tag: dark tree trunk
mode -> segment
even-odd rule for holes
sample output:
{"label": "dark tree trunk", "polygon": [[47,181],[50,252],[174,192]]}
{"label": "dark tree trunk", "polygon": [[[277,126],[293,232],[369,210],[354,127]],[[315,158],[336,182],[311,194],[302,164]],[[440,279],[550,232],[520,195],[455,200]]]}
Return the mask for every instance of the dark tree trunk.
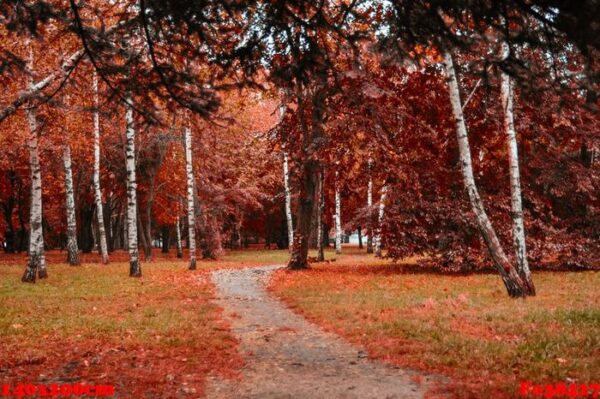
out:
{"label": "dark tree trunk", "polygon": [[309,238],[311,227],[311,221],[313,213],[315,193],[317,182],[316,174],[317,170],[315,163],[312,161],[308,161],[302,167],[301,186],[299,202],[297,209],[297,218],[291,257],[287,267],[292,270],[296,270],[308,268],[308,260]]}
{"label": "dark tree trunk", "polygon": [[[144,224],[138,212],[137,222],[138,228],[138,236],[141,242],[143,248],[144,254],[144,261],[152,261],[152,252],[151,243],[148,242]],[[139,209],[139,205],[137,208]]]}
{"label": "dark tree trunk", "polygon": [[80,208],[80,212],[81,228],[79,232],[79,246],[83,253],[90,253],[93,249],[94,245],[93,226],[94,206],[87,204]]}
{"label": "dark tree trunk", "polygon": [[324,251],[324,237],[328,235],[326,233],[324,230],[323,220],[324,206],[324,172],[322,169],[319,174],[318,187],[318,201],[317,206],[318,210],[317,215],[317,242],[318,250],[317,261],[321,262],[325,260]]}
{"label": "dark tree trunk", "polygon": [[358,229],[358,237],[359,245],[359,249],[363,249],[363,242],[362,235],[361,226],[358,226],[357,231]]}
{"label": "dark tree trunk", "polygon": [[162,226],[161,228],[162,244],[162,248],[161,252],[164,253],[169,253],[170,241],[170,230],[168,226]]}

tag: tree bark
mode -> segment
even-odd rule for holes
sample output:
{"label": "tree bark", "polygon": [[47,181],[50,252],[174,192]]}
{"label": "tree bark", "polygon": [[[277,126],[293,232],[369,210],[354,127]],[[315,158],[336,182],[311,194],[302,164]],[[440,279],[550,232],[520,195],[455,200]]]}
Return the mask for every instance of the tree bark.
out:
{"label": "tree bark", "polygon": [[341,214],[341,200],[338,179],[339,175],[337,170],[334,176],[336,176],[335,187],[335,240],[336,244],[335,251],[336,254],[341,254],[342,250],[342,237]]}
{"label": "tree bark", "polygon": [[[141,277],[142,273],[141,266],[139,259],[138,238],[137,219],[138,215],[137,206],[137,189],[136,176],[135,153],[135,127],[132,108],[129,103],[126,106],[126,117],[127,127],[126,136],[127,140],[126,145],[126,160],[127,182],[127,219],[128,241],[128,249],[130,261],[130,277]],[[128,102],[132,101],[130,96]]]}
{"label": "tree bark", "polygon": [[385,209],[385,203],[387,196],[387,189],[388,191],[387,185],[384,185],[381,190],[381,194],[379,206],[378,217],[378,223],[377,230],[376,234],[374,238],[374,249],[376,257],[382,257],[382,248],[381,244],[382,236],[381,238],[382,226]]}
{"label": "tree bark", "polygon": [[506,134],[509,158],[510,183],[511,197],[511,204],[513,227],[513,239],[518,273],[525,284],[527,291],[527,295],[535,295],[535,289],[528,263],[525,238],[525,231],[522,204],[520,176],[518,148],[514,123],[514,115],[513,110],[514,94],[511,79],[506,73],[501,72],[501,95],[502,105],[504,112],[504,126]]}
{"label": "tree bark", "polygon": [[192,157],[192,136],[190,127],[186,127],[184,132],[185,136],[185,149],[186,165],[187,187],[187,203],[188,205],[187,210],[188,228],[189,250],[189,270],[196,270],[196,240],[195,236],[196,231],[194,193],[194,177]]}
{"label": "tree bark", "polygon": [[[28,259],[28,263],[22,278],[22,282],[35,282],[36,278],[36,272],[39,279],[48,278],[44,250],[44,242],[42,224],[42,192],[41,169],[39,160],[38,137],[38,129],[35,110],[31,107],[26,110],[29,128],[29,140],[28,140],[31,187],[30,218],[30,234]],[[29,72],[33,71],[33,50],[29,42],[29,58],[28,62]],[[29,90],[33,90],[33,79],[31,74],[29,74]]]}
{"label": "tree bark", "polygon": [[80,264],[77,241],[77,232],[75,206],[74,192],[73,187],[72,165],[71,152],[70,147],[67,143],[64,147],[63,161],[65,173],[65,186],[66,202],[67,224],[67,261],[70,265],[75,266]]}
{"label": "tree bark", "polygon": [[98,88],[98,80],[96,71],[94,70],[93,78],[94,100],[94,110],[93,114],[94,122],[94,156],[93,179],[97,219],[99,231],[99,247],[101,258],[101,263],[105,265],[109,263],[106,235],[103,210],[103,205],[100,178],[100,129]]}
{"label": "tree bark", "polygon": [[373,253],[373,233],[372,222],[373,220],[371,212],[372,207],[373,203],[373,187],[372,170],[372,166],[373,162],[371,158],[369,158],[368,163],[368,171],[369,177],[367,191],[368,222],[367,229],[367,253],[369,254]]}
{"label": "tree bark", "polygon": [[361,226],[359,225],[357,228],[358,235],[359,249],[363,249],[363,245],[362,230]]}
{"label": "tree bark", "polygon": [[318,250],[317,261],[324,261],[325,257],[324,258],[323,231],[323,219],[322,221],[324,210],[324,173],[322,170],[319,174],[318,187],[318,202],[317,225],[317,242]]}
{"label": "tree bark", "polygon": [[291,192],[289,184],[289,174],[288,155],[286,151],[283,151],[283,169],[284,181],[285,203],[285,208],[287,224],[288,234],[288,246],[290,251],[292,250],[294,243],[294,237],[293,222],[291,206]]}
{"label": "tree bark", "polygon": [[294,245],[292,249],[292,255],[288,265],[288,269],[296,270],[308,268],[308,257],[309,239],[311,223],[311,217],[313,213],[314,202],[316,187],[316,166],[313,161],[308,161],[302,167],[300,180],[302,185],[298,206],[297,217],[297,222],[296,229],[294,233]]}
{"label": "tree bark", "polygon": [[161,226],[161,230],[162,246],[161,253],[169,253],[171,232],[169,226]]}
{"label": "tree bark", "polygon": [[181,241],[180,219],[178,215],[177,218],[175,227],[177,243],[176,245],[177,253],[177,258],[183,258],[183,252],[181,242]]}
{"label": "tree bark", "polygon": [[475,217],[476,221],[495,265],[502,278],[508,293],[512,297],[522,297],[526,295],[526,287],[515,268],[511,264],[504,251],[485,210],[477,189],[473,173],[471,154],[466,126],[463,115],[457,76],[455,72],[452,56],[447,50],[444,54],[444,64],[447,76],[449,95],[456,126],[456,131],[463,179]]}

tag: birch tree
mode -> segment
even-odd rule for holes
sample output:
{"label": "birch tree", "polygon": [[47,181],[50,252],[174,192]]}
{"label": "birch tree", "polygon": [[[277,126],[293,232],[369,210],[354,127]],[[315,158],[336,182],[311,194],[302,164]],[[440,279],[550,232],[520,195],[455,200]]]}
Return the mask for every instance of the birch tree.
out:
{"label": "birch tree", "polygon": [[513,85],[512,80],[509,75],[502,71],[501,74],[501,100],[504,113],[504,128],[507,141],[509,161],[511,204],[511,212],[513,224],[513,240],[517,264],[518,273],[526,286],[529,295],[535,295],[535,289],[528,263],[525,238],[525,232],[522,203],[518,149],[514,121],[513,105],[514,99]]}
{"label": "birch tree", "polygon": [[387,197],[387,189],[388,191],[387,185],[384,185],[381,190],[380,202],[378,212],[378,223],[377,232],[374,238],[375,256],[378,257],[382,257],[381,234],[382,225],[384,216],[385,208],[385,204]]}
{"label": "birch tree", "polygon": [[176,240],[177,258],[182,258],[183,256],[183,252],[181,242],[180,218],[179,216],[178,216],[177,215],[175,227],[176,233]]}
{"label": "birch tree", "polygon": [[[35,282],[37,272],[37,277],[41,279],[47,277],[47,273],[44,249],[44,244],[42,224],[42,189],[41,170],[39,158],[38,137],[38,129],[35,109],[31,106],[26,109],[29,131],[28,147],[29,151],[29,161],[31,184],[31,197],[29,221],[30,223],[30,235],[28,255],[28,263],[22,279],[23,282]],[[31,43],[28,43],[29,56],[28,61],[28,82],[29,86],[28,90],[34,90],[33,78],[34,64],[33,49]]]}
{"label": "birch tree", "polygon": [[192,138],[191,129],[189,126],[184,128],[184,133],[186,166],[187,188],[187,215],[188,227],[189,249],[189,270],[196,270],[196,240],[195,235],[196,231],[194,193],[194,179],[192,153]]}
{"label": "birch tree", "polygon": [[99,249],[102,264],[108,264],[109,260],[107,246],[105,225],[104,220],[103,205],[100,178],[100,129],[98,81],[97,73],[94,69],[93,78],[94,102],[94,110],[93,114],[94,122],[94,155],[93,178],[96,212],[99,231]]}
{"label": "birch tree", "polygon": [[336,254],[341,254],[342,250],[341,248],[342,242],[342,238],[341,215],[341,200],[338,181],[338,171],[336,171],[335,194],[335,238],[336,246],[335,250]]}
{"label": "birch tree", "polygon": [[520,297],[528,294],[525,284],[514,267],[510,262],[503,249],[495,231],[488,217],[478,191],[474,178],[469,140],[463,114],[458,82],[451,53],[445,50],[444,55],[444,63],[447,79],[447,83],[453,116],[455,120],[460,161],[464,182],[475,217],[477,223],[495,265],[502,278],[509,295],[513,297]]}
{"label": "birch tree", "polygon": [[80,264],[79,254],[78,252],[77,235],[76,215],[73,184],[72,161],[70,145],[65,143],[63,153],[63,161],[65,177],[66,212],[67,216],[67,261],[70,265],[75,266]]}
{"label": "birch tree", "polygon": [[127,183],[127,221],[128,243],[128,249],[130,261],[130,277],[141,277],[142,272],[139,258],[138,239],[138,231],[137,220],[138,216],[137,205],[137,192],[136,173],[135,150],[135,141],[136,137],[133,110],[130,104],[132,100],[129,96],[126,106],[126,121],[127,125],[126,134],[126,161]]}
{"label": "birch tree", "polygon": [[[288,154],[285,148],[285,142],[282,146],[283,168],[284,191],[285,199],[285,208],[287,225],[288,235],[288,246],[290,252],[293,247],[294,234],[292,213],[291,206],[291,191],[289,181],[289,173]],[[286,111],[286,106],[282,105],[279,109],[280,117],[280,123],[283,118]]]}
{"label": "birch tree", "polygon": [[372,219],[371,210],[373,203],[373,185],[372,172],[373,162],[372,158],[368,158],[368,175],[367,198],[368,215],[367,244],[367,253],[373,253],[373,238]]}

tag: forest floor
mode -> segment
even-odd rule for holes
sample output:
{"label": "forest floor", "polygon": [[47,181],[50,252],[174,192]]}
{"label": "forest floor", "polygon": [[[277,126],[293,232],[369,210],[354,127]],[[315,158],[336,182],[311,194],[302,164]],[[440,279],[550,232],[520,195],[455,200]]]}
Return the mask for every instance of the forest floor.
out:
{"label": "forest floor", "polygon": [[288,251],[231,251],[219,261],[198,261],[198,272],[189,272],[185,261],[171,254],[165,255],[155,249],[153,262],[142,262],[143,278],[128,278],[127,252],[119,251],[111,254],[111,264],[100,266],[98,254],[82,254],[82,266],[72,267],[65,264],[66,252],[48,251],[47,256],[49,278],[29,285],[19,282],[26,263],[25,255],[0,255],[0,383],[16,388],[19,383],[43,384],[80,383],[114,385],[118,397],[162,398],[169,397],[198,397],[204,390],[207,377],[210,373],[234,379],[243,361],[237,350],[238,342],[221,316],[221,310],[213,301],[214,287],[209,280],[207,270],[221,267],[237,268],[272,262],[284,262]]}
{"label": "forest floor", "polygon": [[256,268],[216,271],[211,274],[217,289],[217,301],[231,321],[233,332],[241,341],[240,350],[246,360],[240,380],[226,380],[216,377],[208,389],[208,397],[213,398],[387,398],[422,398],[428,385],[428,378],[423,378],[419,374],[369,360],[365,352],[347,343],[334,334],[327,333],[291,311],[281,302],[271,297],[265,289],[270,273],[283,266],[266,266]]}
{"label": "forest floor", "polygon": [[358,255],[355,249],[343,249],[346,253],[335,262],[313,265],[310,270],[299,272],[275,271],[268,289],[297,313],[328,331],[344,337],[353,344],[366,348],[369,357],[394,365],[449,376],[451,383],[437,387],[442,392],[449,392],[459,398],[502,398],[519,397],[519,388],[522,381],[537,383],[600,383],[600,272],[533,272],[538,292],[537,297],[515,300],[507,297],[499,277],[495,274],[453,275],[424,271],[411,262],[397,264]]}
{"label": "forest floor", "polygon": [[228,252],[218,261],[198,261],[198,272],[188,272],[185,261],[156,250],[154,262],[143,262],[143,278],[129,278],[126,252],[113,253],[110,266],[99,265],[96,253],[83,255],[81,268],[64,265],[65,252],[48,252],[49,278],[32,285],[19,282],[26,261],[23,255],[0,256],[0,384],[37,383],[90,383],[115,385],[116,397],[164,398],[187,397],[266,397],[265,392],[275,393],[272,397],[312,396],[345,397],[408,397],[453,395],[466,398],[514,397],[521,381],[597,383],[600,372],[600,272],[534,272],[539,296],[525,300],[508,299],[496,274],[449,275],[423,271],[410,262],[395,265],[368,255],[358,249],[344,247],[344,255],[325,254],[328,261],[301,272],[276,271],[263,265],[283,265],[289,256],[286,250],[249,250]]}

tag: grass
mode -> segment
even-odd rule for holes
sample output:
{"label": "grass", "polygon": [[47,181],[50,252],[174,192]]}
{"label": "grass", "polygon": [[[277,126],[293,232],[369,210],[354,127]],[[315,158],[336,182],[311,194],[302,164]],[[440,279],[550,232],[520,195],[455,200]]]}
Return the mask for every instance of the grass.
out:
{"label": "grass", "polygon": [[[143,263],[143,278],[128,278],[128,266],[125,253],[115,253],[109,266],[87,263],[80,267],[54,263],[63,260],[64,253],[50,252],[48,256],[49,278],[31,285],[19,282],[25,262],[24,256],[0,257],[0,379],[6,384],[83,382],[114,385],[119,397],[197,397],[203,391],[207,375],[216,374],[233,377],[242,362],[237,352],[237,342],[221,318],[221,310],[210,302],[214,291],[204,271],[188,272],[185,261],[159,255],[153,263]],[[252,258],[242,253],[225,255],[223,262],[201,261],[197,264],[200,269],[246,265],[252,263]],[[274,261],[280,255],[272,251],[259,256],[261,262],[267,259]],[[92,254],[85,261],[95,260]]]}
{"label": "grass", "polygon": [[416,269],[413,264],[394,265],[344,249],[351,253],[338,258],[338,262],[314,266],[311,270],[293,273],[285,271],[278,272],[272,281],[271,290],[295,309],[313,321],[367,348],[370,356],[399,365],[452,376],[450,384],[440,389],[449,390],[457,397],[516,397],[519,382],[550,383],[561,382],[597,383],[600,373],[600,272],[539,272],[534,275],[538,296],[524,300],[508,299],[498,276],[493,274],[451,275],[429,273]]}

